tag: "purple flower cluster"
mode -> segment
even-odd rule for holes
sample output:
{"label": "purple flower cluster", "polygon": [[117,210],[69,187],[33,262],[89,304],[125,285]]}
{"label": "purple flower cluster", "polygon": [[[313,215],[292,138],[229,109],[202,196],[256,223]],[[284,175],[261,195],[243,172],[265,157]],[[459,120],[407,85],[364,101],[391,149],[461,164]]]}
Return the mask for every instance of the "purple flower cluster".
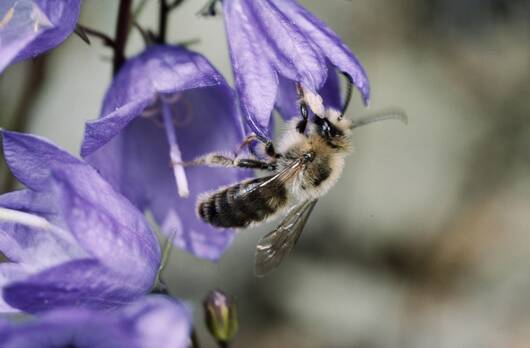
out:
{"label": "purple flower cluster", "polygon": [[[195,200],[203,193],[248,177],[252,173],[242,170],[182,166],[184,162],[213,151],[234,152],[243,141],[248,130],[262,137],[271,137],[270,118],[274,108],[286,119],[298,114],[296,85],[320,96],[324,104],[340,109],[341,101],[337,72],[347,74],[367,104],[369,99],[369,83],[365,71],[352,53],[326,25],[293,0],[223,0],[223,12],[235,79],[235,92],[205,57],[182,47],[162,43],[148,46],[143,52],[125,61],[114,78],[105,96],[99,118],[86,124],[80,160],[40,137],[2,130],[4,156],[11,171],[26,188],[0,195],[0,250],[9,261],[0,264],[0,311],[37,313],[33,320],[16,323],[0,320],[0,347],[186,347],[189,341],[190,315],[182,305],[164,296],[146,296],[156,285],[161,267],[160,243],[143,214],[149,211],[163,233],[170,237],[176,246],[204,259],[217,260],[230,244],[235,231],[214,228],[195,217]],[[80,0],[6,0],[0,2],[0,73],[10,64],[35,56],[57,46],[73,32],[77,24],[81,4]]]}

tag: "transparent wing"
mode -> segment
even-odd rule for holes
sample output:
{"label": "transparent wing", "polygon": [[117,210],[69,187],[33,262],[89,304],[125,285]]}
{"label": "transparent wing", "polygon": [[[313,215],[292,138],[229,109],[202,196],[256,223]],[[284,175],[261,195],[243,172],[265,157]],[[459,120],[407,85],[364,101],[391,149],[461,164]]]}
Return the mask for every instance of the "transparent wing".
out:
{"label": "transparent wing", "polygon": [[292,250],[296,244],[307,221],[318,200],[311,200],[292,207],[285,217],[281,222],[276,229],[261,238],[256,248],[255,263],[255,272],[258,277],[264,276],[279,266],[282,261]]}
{"label": "transparent wing", "polygon": [[232,198],[235,200],[239,200],[247,202],[254,201],[257,199],[264,199],[264,198],[277,196],[279,192],[285,191],[285,186],[287,181],[297,175],[303,167],[303,159],[295,159],[285,168],[276,174],[249,180],[245,186],[244,190],[239,191],[237,195]]}

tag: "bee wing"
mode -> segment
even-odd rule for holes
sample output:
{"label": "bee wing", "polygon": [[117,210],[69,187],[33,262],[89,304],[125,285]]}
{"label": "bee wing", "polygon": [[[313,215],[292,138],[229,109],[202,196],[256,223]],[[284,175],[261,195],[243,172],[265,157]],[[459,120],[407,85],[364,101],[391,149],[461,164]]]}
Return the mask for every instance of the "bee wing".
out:
{"label": "bee wing", "polygon": [[[249,201],[253,201],[258,198],[261,199],[265,197],[275,196],[279,190],[283,190],[287,181],[299,173],[303,166],[303,158],[293,160],[281,171],[271,176],[255,179],[255,184],[250,185],[243,191],[233,198],[234,200]],[[255,194],[259,191],[260,194]]]}
{"label": "bee wing", "polygon": [[296,244],[309,217],[311,212],[316,204],[318,200],[310,200],[302,203],[291,208],[285,217],[277,227],[276,229],[261,238],[256,248],[255,263],[255,272],[258,277],[264,276],[279,266],[285,256],[289,254]]}

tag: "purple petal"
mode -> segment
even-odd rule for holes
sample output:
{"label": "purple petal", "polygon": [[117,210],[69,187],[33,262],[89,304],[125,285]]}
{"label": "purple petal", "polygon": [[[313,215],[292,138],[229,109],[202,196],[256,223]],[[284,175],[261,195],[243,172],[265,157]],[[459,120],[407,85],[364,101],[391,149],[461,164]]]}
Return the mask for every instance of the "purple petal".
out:
{"label": "purple petal", "polygon": [[[87,156],[111,140],[115,136],[135,118],[142,113],[145,108],[152,102],[151,98],[135,101],[125,104],[106,116],[97,120],[86,123],[84,137],[81,152],[82,157]],[[113,162],[118,165],[120,162]]]}
{"label": "purple petal", "polygon": [[[285,120],[289,120],[294,117],[298,117],[300,114],[295,82],[281,77],[280,80],[280,85],[276,102],[276,108]],[[324,105],[338,110],[342,110],[340,83],[338,76],[333,66],[328,61],[328,77],[323,85],[317,92],[323,99]]]}
{"label": "purple petal", "polygon": [[111,267],[127,272],[130,267],[134,268],[138,277],[139,285],[147,288],[151,286],[160,261],[160,252],[158,242],[142,214],[106,182],[99,175],[93,168],[41,138],[12,132],[4,131],[4,151],[7,162],[12,171],[22,183],[31,188],[44,191],[50,189],[50,178],[52,171],[59,191],[57,197],[62,201],[58,213],[81,245],[88,253],[94,255]]}
{"label": "purple petal", "polygon": [[[232,231],[215,229],[197,218],[195,211],[195,201],[199,194],[239,180],[245,175],[245,171],[221,168],[186,167],[185,171],[189,181],[190,197],[184,199],[177,196],[177,190],[169,158],[169,149],[163,128],[157,119],[140,117],[129,124],[122,133],[97,151],[87,157],[87,161],[93,165],[128,198],[140,209],[148,209],[152,211],[156,221],[160,224],[164,233],[168,235],[176,234],[175,243],[197,256],[208,259],[218,259],[232,239]],[[195,89],[183,93],[181,98],[174,108],[177,140],[185,162],[201,155],[214,151],[233,151],[241,143],[241,131],[238,124],[233,121],[235,111],[231,91],[224,86]]]}
{"label": "purple petal", "polygon": [[337,110],[341,110],[343,106],[343,102],[341,100],[341,89],[339,77],[334,67],[333,67],[328,60],[328,77],[326,81],[322,87],[318,90],[318,94],[322,97],[324,105],[327,107],[330,107]]}
{"label": "purple petal", "polygon": [[59,45],[73,32],[80,13],[80,0],[3,0],[0,4],[0,53],[0,73],[11,63],[33,57]]}
{"label": "purple petal", "polygon": [[129,305],[114,311],[100,311],[84,308],[69,308],[59,309],[39,314],[28,320],[11,322],[4,321],[0,322],[0,346],[4,348],[54,348],[59,347],[128,348],[184,348],[188,347],[191,328],[191,316],[186,307],[179,302],[164,296],[154,296],[144,297]]}
{"label": "purple petal", "polygon": [[346,73],[352,78],[354,85],[358,88],[366,105],[369,101],[370,91],[369,81],[365,70],[351,51],[333,31],[324,23],[300,5],[294,0],[269,0],[276,4],[280,10],[293,21],[305,35],[309,37],[314,43],[320,47],[327,57],[337,68]]}
{"label": "purple petal", "polygon": [[241,1],[223,1],[224,16],[235,80],[235,84],[244,114],[254,132],[264,136],[267,132],[271,113],[278,90],[278,79],[277,74],[270,64],[255,28],[254,20],[246,14]]}
{"label": "purple petal", "polygon": [[[26,270],[19,264],[7,262],[2,262],[0,265],[0,288],[3,288],[6,284],[26,278],[30,273]],[[0,313],[4,314],[7,313],[15,313],[20,312],[18,309],[11,306],[5,302],[2,296],[0,296]]]}
{"label": "purple petal", "polygon": [[253,21],[256,32],[256,37],[260,39],[269,60],[280,75],[292,80],[299,81],[308,88],[315,91],[323,84],[326,78],[327,72],[325,59],[318,48],[309,40],[304,35],[275,5],[267,1],[241,0],[231,0],[240,2],[242,7]]}
{"label": "purple petal", "polygon": [[22,183],[29,188],[36,190],[43,190],[47,188],[50,174],[50,169],[69,164],[78,164],[82,162],[65,151],[60,149],[45,139],[37,136],[30,135],[2,130],[3,139],[4,157],[14,176]]}
{"label": "purple petal", "polygon": [[122,324],[115,315],[85,309],[73,308],[52,311],[25,321],[18,322],[6,325],[0,330],[0,346],[4,348],[53,348],[60,347],[129,348],[143,348],[136,342],[136,338]]}
{"label": "purple petal", "polygon": [[113,270],[129,277],[129,281],[134,283],[136,287],[147,292],[152,285],[160,263],[160,252],[158,240],[148,225],[142,213],[135,208],[129,201],[115,191],[94,169],[87,165],[70,165],[54,171],[54,177],[59,193],[59,199],[63,216],[68,227],[79,243],[85,250]]}
{"label": "purple petal", "polygon": [[218,85],[224,83],[224,79],[210,64],[203,56],[178,46],[172,46],[152,45],[137,56],[128,60],[114,79],[106,95],[101,115],[107,115],[112,113],[117,109],[129,103],[150,99],[153,103],[160,94],[168,94],[195,88]]}
{"label": "purple petal", "polygon": [[187,348],[189,345],[189,338],[191,330],[191,315],[189,310],[183,304],[168,297],[159,295],[150,295],[128,306],[121,311],[120,316],[132,326],[137,334],[138,342],[142,347],[173,348]]}
{"label": "purple petal", "polygon": [[3,288],[3,299],[11,306],[27,312],[40,312],[51,308],[71,306],[87,307],[101,309],[117,307],[130,302],[146,293],[146,288],[127,277],[111,271],[100,262],[93,259],[81,259],[71,261],[48,269],[24,279],[9,284]]}

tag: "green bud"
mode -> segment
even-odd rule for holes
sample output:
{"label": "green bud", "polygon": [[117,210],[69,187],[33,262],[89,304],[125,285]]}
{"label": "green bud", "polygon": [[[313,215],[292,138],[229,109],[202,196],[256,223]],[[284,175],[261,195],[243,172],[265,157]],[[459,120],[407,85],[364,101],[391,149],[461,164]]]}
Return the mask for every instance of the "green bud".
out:
{"label": "green bud", "polygon": [[238,330],[237,308],[232,298],[228,296],[220,290],[210,291],[203,303],[205,312],[205,318],[206,324],[211,334],[218,342],[227,343],[231,341],[235,336]]}

